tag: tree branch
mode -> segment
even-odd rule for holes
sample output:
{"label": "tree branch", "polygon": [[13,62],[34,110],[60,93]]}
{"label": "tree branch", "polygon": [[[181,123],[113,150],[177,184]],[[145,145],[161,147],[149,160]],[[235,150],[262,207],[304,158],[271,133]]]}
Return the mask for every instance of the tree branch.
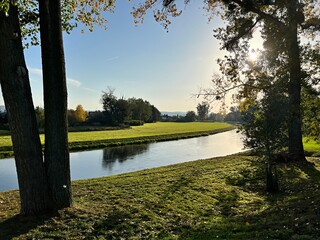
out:
{"label": "tree branch", "polygon": [[227,49],[228,50],[232,49],[233,45],[237,42],[243,37],[252,31],[253,29],[262,18],[259,16],[253,24],[247,29],[245,29],[245,31],[238,32],[238,34],[229,41],[226,42],[223,47]]}
{"label": "tree branch", "polygon": [[305,29],[313,28],[318,31],[320,31],[320,18],[311,18],[309,19],[305,22],[306,23],[301,24],[302,29],[307,30]]}
{"label": "tree branch", "polygon": [[254,6],[252,2],[247,0],[233,0],[231,1],[235,3],[245,10],[249,12],[255,13],[265,20],[269,20],[277,24],[281,27],[285,26],[285,24],[273,16],[264,12],[259,9],[255,7]]}

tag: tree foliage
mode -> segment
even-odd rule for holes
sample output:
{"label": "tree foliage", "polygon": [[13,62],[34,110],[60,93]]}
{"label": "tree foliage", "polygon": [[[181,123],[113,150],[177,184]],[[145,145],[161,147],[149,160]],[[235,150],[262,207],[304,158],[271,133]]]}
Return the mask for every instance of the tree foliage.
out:
{"label": "tree foliage", "polygon": [[117,125],[125,123],[126,121],[137,120],[141,122],[157,122],[160,118],[160,111],[156,107],[152,105],[147,101],[140,98],[132,98],[126,99],[122,98],[118,99],[114,94],[114,89],[108,88],[103,94],[101,98],[101,103],[102,103],[106,120],[107,123],[113,125]]}
{"label": "tree foliage", "polygon": [[208,102],[202,102],[197,105],[197,110],[198,120],[203,121],[207,119],[209,111],[210,106]]}
{"label": "tree foliage", "polygon": [[188,111],[186,114],[185,118],[184,116],[184,121],[188,122],[192,122],[196,121],[197,117],[196,113],[193,111]]}
{"label": "tree foliage", "polygon": [[[320,31],[319,0],[302,1],[294,0],[261,1],[241,0],[215,0],[211,1],[204,1],[204,6],[207,11],[222,18],[225,22],[225,27],[221,27],[215,30],[215,37],[222,41],[222,48],[229,51],[228,55],[218,60],[222,77],[214,77],[215,89],[211,92],[205,92],[204,95],[213,96],[217,99],[221,99],[229,90],[237,89],[238,93],[234,95],[238,101],[246,101],[243,105],[246,109],[263,95],[263,90],[279,81],[284,84],[288,99],[288,130],[289,139],[288,148],[292,159],[304,159],[302,140],[301,88],[308,78],[314,78],[315,74],[311,74],[311,67],[304,61],[302,49],[303,45],[299,39],[303,36],[310,48],[314,36]],[[251,63],[247,61],[250,50],[250,41],[253,37],[254,33],[260,31],[264,46],[263,60],[259,64]]]}
{"label": "tree foliage", "polygon": [[302,93],[302,97],[303,117],[303,130],[305,135],[311,137],[315,140],[319,141],[320,139],[320,97],[318,92],[317,91],[304,89]]}
{"label": "tree foliage", "polygon": [[242,128],[246,136],[245,141],[244,140],[245,146],[264,156],[270,156],[284,151],[288,144],[287,120],[288,116],[288,98],[280,86],[275,85],[264,90],[264,95],[260,100],[256,100],[254,104],[250,105],[249,109],[243,113],[244,122]]}
{"label": "tree foliage", "polygon": [[45,120],[44,109],[38,106],[35,109],[36,118],[37,120],[38,128],[44,128],[45,124]]}
{"label": "tree foliage", "polygon": [[[103,13],[108,11],[113,13],[115,5],[115,0],[92,1],[88,0],[61,0],[62,27],[65,32],[69,33],[80,24],[86,27],[89,31],[93,31],[94,26],[99,26],[105,29],[107,28],[107,24],[108,22]],[[19,14],[19,18],[21,26],[22,37],[24,41],[26,47],[33,45],[38,45],[40,41],[39,40],[40,25],[39,24],[39,8],[37,0],[17,0],[14,4],[18,6]],[[5,0],[0,2],[0,9],[8,13],[10,6],[10,0]],[[80,31],[84,32],[84,28]]]}
{"label": "tree foliage", "polygon": [[76,108],[75,113],[75,117],[77,122],[81,123],[85,122],[87,118],[87,114],[82,105],[78,105]]}

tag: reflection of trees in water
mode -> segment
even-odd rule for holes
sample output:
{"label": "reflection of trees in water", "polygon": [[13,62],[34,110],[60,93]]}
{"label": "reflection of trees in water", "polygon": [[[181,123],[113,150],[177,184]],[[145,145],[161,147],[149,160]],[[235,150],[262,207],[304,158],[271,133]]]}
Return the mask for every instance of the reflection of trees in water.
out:
{"label": "reflection of trees in water", "polygon": [[147,144],[140,144],[138,145],[132,145],[116,147],[106,148],[103,151],[103,159],[102,164],[104,168],[108,168],[111,170],[115,162],[118,161],[121,163],[126,161],[137,155],[139,155],[149,150],[149,145]]}

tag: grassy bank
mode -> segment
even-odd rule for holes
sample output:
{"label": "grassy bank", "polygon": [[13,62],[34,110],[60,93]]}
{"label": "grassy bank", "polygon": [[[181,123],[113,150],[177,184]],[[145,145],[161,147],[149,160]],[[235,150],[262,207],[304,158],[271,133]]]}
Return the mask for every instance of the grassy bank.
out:
{"label": "grassy bank", "polygon": [[[205,122],[182,123],[164,122],[146,124],[142,126],[135,126],[128,129],[112,130],[96,131],[74,132],[69,132],[69,146],[71,151],[85,150],[113,146],[129,144],[145,143],[157,141],[175,140],[177,139],[195,137],[216,133],[233,128],[230,124],[225,123]],[[1,136],[0,134],[0,158],[12,156],[13,155],[11,138],[9,135]],[[44,143],[44,136],[42,133],[40,136],[42,144]]]}
{"label": "grassy bank", "polygon": [[320,158],[309,158],[316,165],[283,164],[278,167],[279,173],[281,193],[272,196],[264,191],[264,164],[254,157],[242,156],[229,156],[207,160],[203,160],[127,174],[97,179],[77,181],[73,183],[74,207],[61,211],[55,216],[44,216],[40,218],[23,218],[18,216],[18,191],[4,192],[0,193],[0,239],[51,239],[199,239],[242,239],[251,240],[267,239],[304,240],[319,239],[320,229],[320,190],[319,186],[320,178]]}

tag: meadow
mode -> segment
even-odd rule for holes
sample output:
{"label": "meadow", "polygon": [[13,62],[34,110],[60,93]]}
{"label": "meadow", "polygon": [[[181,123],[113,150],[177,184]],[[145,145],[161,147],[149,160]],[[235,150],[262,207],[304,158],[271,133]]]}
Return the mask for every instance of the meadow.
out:
{"label": "meadow", "polygon": [[304,240],[319,239],[320,229],[320,190],[319,186],[320,178],[320,158],[309,158],[309,164],[293,163],[288,164],[283,163],[278,165],[280,192],[276,194],[270,194],[265,191],[265,163],[257,157],[234,155],[229,156],[186,163],[97,179],[82,180],[73,182],[73,189],[74,207],[59,211],[57,215],[44,215],[40,217],[22,217],[18,215],[19,209],[18,191],[0,192],[0,239],[181,239],[204,240],[208,239],[251,240],[281,239],[286,240]]}
{"label": "meadow", "polygon": [[[159,122],[157,123],[144,124],[143,126],[134,126],[130,128],[115,130],[92,131],[78,132],[69,132],[68,139],[69,137],[69,146],[71,151],[92,149],[97,148],[101,148],[109,146],[113,146],[138,143],[146,143],[156,141],[174,140],[182,138],[201,136],[215,133],[231,129],[234,127],[228,123],[206,122],[180,123],[172,122]],[[0,156],[13,156],[12,147],[11,136],[3,134],[0,137]],[[42,133],[40,136],[42,144],[44,144],[44,136]]]}

